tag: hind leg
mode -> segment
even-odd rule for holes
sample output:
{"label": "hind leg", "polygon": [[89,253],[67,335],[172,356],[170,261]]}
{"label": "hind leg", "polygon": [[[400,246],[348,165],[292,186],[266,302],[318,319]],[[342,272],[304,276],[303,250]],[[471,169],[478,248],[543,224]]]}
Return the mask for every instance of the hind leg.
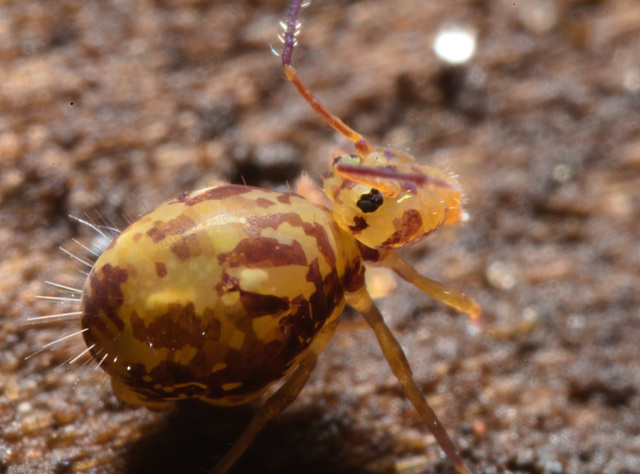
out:
{"label": "hind leg", "polygon": [[303,388],[316,364],[318,356],[324,349],[335,331],[338,321],[337,319],[323,328],[317,336],[296,368],[283,385],[272,395],[266,401],[256,414],[232,447],[218,462],[212,470],[210,474],[223,474],[228,471],[246,450],[268,421],[275,417],[294,401]]}

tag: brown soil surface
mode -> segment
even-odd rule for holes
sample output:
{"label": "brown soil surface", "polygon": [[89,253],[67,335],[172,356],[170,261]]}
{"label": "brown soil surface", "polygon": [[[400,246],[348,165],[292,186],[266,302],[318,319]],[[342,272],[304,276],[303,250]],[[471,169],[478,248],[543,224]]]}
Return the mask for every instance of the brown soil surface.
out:
{"label": "brown soil surface", "polygon": [[[480,472],[571,473],[640,473],[640,96],[640,3],[627,0],[454,1],[318,0],[305,10],[301,44],[293,60],[311,87],[332,111],[375,142],[409,149],[421,160],[456,172],[466,191],[468,222],[440,232],[402,254],[424,274],[459,287],[478,299],[484,310],[484,330],[474,332],[467,319],[404,284],[379,304],[407,353],[420,386],[473,469]],[[222,410],[192,403],[159,414],[119,404],[100,371],[64,363],[82,350],[78,344],[24,358],[47,343],[73,331],[68,325],[28,326],[24,318],[59,311],[60,307],[33,297],[51,293],[42,281],[76,282],[77,265],[57,249],[74,246],[71,239],[92,237],[67,215],[107,219],[119,226],[165,200],[220,180],[284,189],[304,171],[323,174],[337,151],[349,146],[313,113],[285,79],[268,45],[278,46],[279,21],[287,8],[283,0],[138,0],[124,1],[26,0],[0,3],[0,473],[45,472],[204,472],[233,442],[256,406]],[[369,330],[345,330],[336,335],[300,398],[264,431],[232,472],[384,473],[453,472],[399,389]],[[439,29],[455,22],[477,31],[477,53],[468,64],[453,69],[438,62],[431,45]],[[348,310],[344,320],[358,320]]]}

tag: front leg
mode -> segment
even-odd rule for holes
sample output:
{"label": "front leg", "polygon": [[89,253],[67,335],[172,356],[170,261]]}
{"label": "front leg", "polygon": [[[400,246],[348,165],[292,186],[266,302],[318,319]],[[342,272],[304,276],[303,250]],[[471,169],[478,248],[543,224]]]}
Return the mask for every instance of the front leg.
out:
{"label": "front leg", "polygon": [[468,314],[474,323],[480,325],[481,309],[474,299],[456,288],[449,286],[426,277],[418,272],[395,252],[391,251],[386,253],[383,258],[377,263],[384,267],[391,269],[402,278],[416,287],[427,295],[452,307],[457,310]]}

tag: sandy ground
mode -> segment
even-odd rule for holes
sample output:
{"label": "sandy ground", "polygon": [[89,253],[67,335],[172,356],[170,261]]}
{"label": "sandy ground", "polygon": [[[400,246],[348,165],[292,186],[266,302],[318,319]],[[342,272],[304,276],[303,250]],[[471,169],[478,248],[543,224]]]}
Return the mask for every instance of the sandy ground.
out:
{"label": "sandy ground", "polygon": [[[419,383],[468,462],[477,472],[572,473],[640,473],[640,97],[640,3],[627,0],[534,1],[318,0],[305,11],[301,44],[293,59],[305,79],[330,109],[376,143],[410,149],[421,160],[456,172],[466,192],[469,221],[440,232],[402,254],[424,274],[454,284],[477,298],[484,311],[484,331],[474,331],[467,319],[404,284],[378,304],[406,350]],[[202,472],[211,467],[249,420],[255,405],[223,410],[192,403],[159,414],[119,404],[99,370],[65,362],[81,352],[82,346],[61,344],[25,361],[26,356],[74,330],[72,325],[28,326],[24,318],[64,310],[50,302],[33,300],[37,294],[53,294],[43,280],[79,285],[76,263],[57,250],[93,236],[67,215],[103,218],[120,226],[165,200],[220,180],[284,189],[302,173],[325,174],[332,157],[350,145],[319,120],[284,78],[268,44],[278,45],[278,23],[287,8],[283,0],[105,0],[100,2],[11,0],[0,3],[0,473],[45,472]],[[400,391],[369,330],[344,330],[336,335],[298,401],[269,425],[232,472],[325,473],[452,472],[430,435]],[[438,31],[455,23],[477,33],[477,53],[469,63],[453,69],[438,61],[431,46]],[[348,310],[344,320],[358,320]]]}

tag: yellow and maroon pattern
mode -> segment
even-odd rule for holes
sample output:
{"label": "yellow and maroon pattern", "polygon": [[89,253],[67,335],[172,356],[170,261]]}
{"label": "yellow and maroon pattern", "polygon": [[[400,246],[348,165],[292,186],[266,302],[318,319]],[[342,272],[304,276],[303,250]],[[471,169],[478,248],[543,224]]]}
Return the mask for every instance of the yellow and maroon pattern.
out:
{"label": "yellow and maroon pattern", "polygon": [[160,206],[131,225],[113,242],[96,263],[87,280],[82,297],[84,338],[94,357],[111,377],[115,393],[127,403],[159,408],[174,400],[196,397],[218,405],[241,404],[255,398],[295,367],[320,329],[338,318],[345,304],[344,291],[353,292],[364,285],[362,259],[355,240],[341,230],[328,210],[293,193],[280,193],[246,186],[226,185],[193,192]]}

